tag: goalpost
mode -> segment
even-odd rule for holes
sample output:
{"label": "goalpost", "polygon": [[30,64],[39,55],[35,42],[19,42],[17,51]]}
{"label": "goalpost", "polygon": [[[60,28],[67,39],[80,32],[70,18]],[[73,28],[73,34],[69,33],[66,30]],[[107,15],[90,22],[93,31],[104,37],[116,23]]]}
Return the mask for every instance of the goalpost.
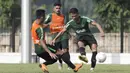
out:
{"label": "goalpost", "polygon": [[21,13],[21,62],[24,63],[30,63],[31,61],[31,34],[30,36],[31,32],[30,34],[31,19],[31,0],[22,0],[21,10],[22,8]]}

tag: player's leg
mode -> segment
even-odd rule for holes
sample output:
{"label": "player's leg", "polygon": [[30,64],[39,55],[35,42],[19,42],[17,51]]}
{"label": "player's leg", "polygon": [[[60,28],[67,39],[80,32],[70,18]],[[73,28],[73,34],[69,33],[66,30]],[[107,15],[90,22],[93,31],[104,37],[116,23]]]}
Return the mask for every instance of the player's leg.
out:
{"label": "player's leg", "polygon": [[[63,63],[61,58],[59,56],[58,60],[59,64],[58,62],[58,69],[62,69],[63,67]],[[56,41],[55,46],[58,50],[62,50],[62,46],[61,42],[57,42]]]}
{"label": "player's leg", "polygon": [[[45,60],[46,61],[38,66],[46,73],[49,73],[47,67],[45,66],[50,65],[51,65],[55,63],[56,61],[57,63],[57,59],[52,59],[50,55],[48,54],[50,53],[44,52],[40,54],[37,54],[38,56]],[[57,51],[56,52],[57,48],[56,47],[48,44],[46,44],[48,48],[51,52],[56,53]],[[42,47],[42,49],[43,49],[43,48]]]}
{"label": "player's leg", "polygon": [[[65,39],[61,41],[62,47],[62,51],[64,52],[68,52],[68,57],[69,55],[68,59],[70,60],[69,48],[68,44],[69,46],[69,39]],[[69,71],[69,67],[68,65],[68,69]]]}
{"label": "player's leg", "polygon": [[91,63],[91,69],[89,70],[93,70],[94,69],[96,65],[96,61],[97,49],[97,44],[92,44],[91,47],[92,52]]}
{"label": "player's leg", "polygon": [[87,60],[85,49],[84,42],[82,41],[78,41],[79,51],[81,55],[80,54],[79,59],[87,63],[88,63],[88,58]]}
{"label": "player's leg", "polygon": [[89,38],[88,42],[91,50],[92,50],[91,65],[91,69],[89,70],[93,70],[94,69],[96,65],[96,61],[97,49],[97,42],[94,37],[90,37],[92,38]]}
{"label": "player's leg", "polygon": [[54,59],[53,60],[47,52],[46,52],[44,52],[40,54],[37,54],[38,56],[45,60],[46,61],[38,66],[42,69],[43,72],[48,73],[49,73],[47,67],[45,66],[50,65],[54,63],[58,60]]}
{"label": "player's leg", "polygon": [[69,52],[67,52],[63,53],[63,55],[61,57],[64,62],[71,68],[76,72],[81,68],[83,64],[78,64],[74,65],[70,60],[70,57]]}
{"label": "player's leg", "polygon": [[77,38],[77,42],[79,49],[79,51],[81,55],[80,54],[79,59],[87,63],[88,63],[88,59],[87,59],[85,50],[86,42],[84,39],[87,39],[85,37],[87,36],[78,36]]}
{"label": "player's leg", "polygon": [[59,57],[58,62],[59,60],[58,67],[60,69],[62,69],[63,65],[62,59]]}

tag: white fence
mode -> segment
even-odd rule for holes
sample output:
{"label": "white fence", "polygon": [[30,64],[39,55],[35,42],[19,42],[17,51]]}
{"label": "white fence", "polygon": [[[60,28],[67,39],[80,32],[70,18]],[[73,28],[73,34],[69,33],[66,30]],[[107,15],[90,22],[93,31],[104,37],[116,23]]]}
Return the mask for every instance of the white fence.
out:
{"label": "white fence", "polygon": [[[96,62],[99,64],[130,64],[130,54],[128,53],[122,53],[124,54],[116,53],[106,53],[107,57],[106,61],[104,63],[100,63]],[[0,53],[0,63],[21,63],[21,54],[19,53]],[[79,53],[73,53],[69,54],[71,55],[71,61],[74,63],[81,63],[81,62],[78,58]],[[44,60],[40,58],[37,58],[35,54],[32,54],[32,63],[35,63],[37,61],[41,63],[45,61]],[[86,54],[89,61],[88,64],[92,63],[91,62],[91,53],[88,53]]]}

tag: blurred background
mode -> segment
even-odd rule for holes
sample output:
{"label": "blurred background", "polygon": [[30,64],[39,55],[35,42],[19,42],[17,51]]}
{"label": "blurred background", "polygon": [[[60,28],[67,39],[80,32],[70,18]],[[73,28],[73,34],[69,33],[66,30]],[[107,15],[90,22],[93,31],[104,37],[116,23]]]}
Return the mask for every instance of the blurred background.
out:
{"label": "blurred background", "polygon": [[[83,15],[95,20],[96,21],[102,26],[105,32],[105,37],[103,38],[100,37],[99,32],[96,27],[90,26],[91,30],[96,38],[96,39],[98,43],[98,50],[101,51],[109,53],[130,53],[130,0],[59,0],[62,4],[62,12],[65,16],[66,18],[65,22],[69,21],[70,17],[68,13],[68,10],[73,7],[75,7],[79,9],[80,15]],[[0,52],[4,53],[5,52],[13,52],[17,53],[21,51],[21,9],[21,0],[0,0]],[[38,9],[45,9],[47,14],[51,13],[53,8],[53,3],[57,1],[58,0],[31,0],[32,14],[32,22],[35,18],[35,11]],[[70,39],[69,44],[70,42],[69,48],[70,46],[70,52],[76,53],[77,51],[78,53],[77,45],[75,41],[75,33],[71,32],[72,37]],[[48,44],[51,40],[51,38],[49,34],[48,34],[46,38],[48,42]],[[89,49],[86,49],[87,52],[91,52],[88,46],[85,47]],[[32,42],[32,48],[30,49],[34,50],[33,44]],[[30,27],[31,29],[31,25],[30,23]]]}

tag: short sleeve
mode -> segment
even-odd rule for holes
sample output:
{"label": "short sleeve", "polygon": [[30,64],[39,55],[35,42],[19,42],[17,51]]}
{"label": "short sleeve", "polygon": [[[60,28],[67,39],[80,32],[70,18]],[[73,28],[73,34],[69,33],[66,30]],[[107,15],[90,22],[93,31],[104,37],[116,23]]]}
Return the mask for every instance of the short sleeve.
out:
{"label": "short sleeve", "polygon": [[86,19],[88,23],[91,23],[93,20],[94,22],[94,20],[84,16],[82,17]]}
{"label": "short sleeve", "polygon": [[65,27],[68,31],[71,27],[71,22],[74,20],[71,20],[68,22],[67,23],[65,26]]}
{"label": "short sleeve", "polygon": [[42,27],[39,27],[36,31],[37,34],[39,39],[42,40],[46,39],[44,37],[45,34]]}
{"label": "short sleeve", "polygon": [[51,22],[52,14],[48,14],[45,19],[44,23],[47,24]]}

